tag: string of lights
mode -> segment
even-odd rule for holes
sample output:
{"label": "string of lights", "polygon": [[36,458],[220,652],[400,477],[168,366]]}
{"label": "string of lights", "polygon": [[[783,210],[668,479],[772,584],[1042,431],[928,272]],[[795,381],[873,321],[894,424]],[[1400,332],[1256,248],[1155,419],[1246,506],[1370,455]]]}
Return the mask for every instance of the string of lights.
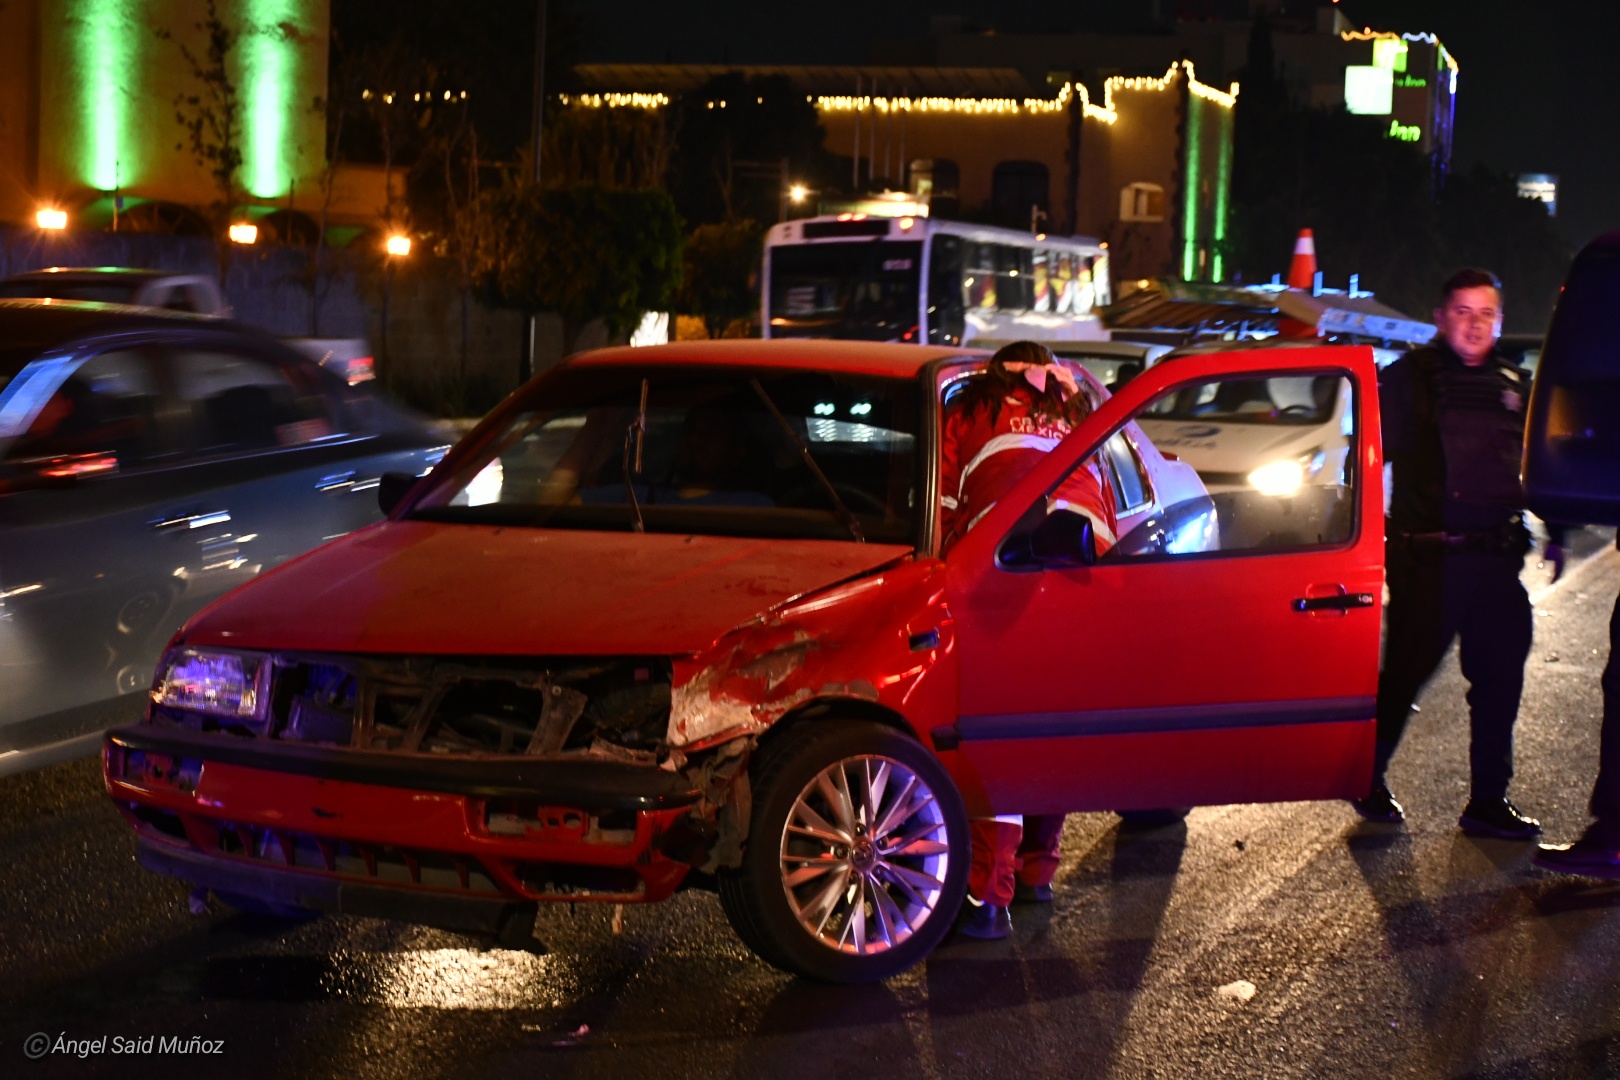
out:
{"label": "string of lights", "polygon": [[949,112],[972,114],[1056,113],[1066,110],[1072,97],[1078,94],[1084,115],[1112,125],[1119,118],[1112,101],[1115,91],[1161,91],[1169,87],[1184,71],[1190,92],[1226,108],[1234,108],[1239,86],[1235,81],[1226,92],[1197,80],[1193,63],[1187,59],[1172,63],[1163,77],[1132,77],[1114,76],[1105,80],[1103,105],[1099,106],[1091,101],[1087,87],[1082,83],[1065,83],[1053,99],[1023,98],[894,98],[847,95],[824,95],[814,99],[819,110],[833,112],[876,110],[880,112],[898,111]]}
{"label": "string of lights", "polygon": [[[1066,82],[1053,98],[888,97],[869,95],[823,95],[806,98],[822,112],[906,112],[981,115],[1054,114],[1066,111],[1077,95],[1084,116],[1112,125],[1119,119],[1112,100],[1116,91],[1163,91],[1184,75],[1190,92],[1227,109],[1234,107],[1240,84],[1234,82],[1224,91],[1198,80],[1191,60],[1173,62],[1162,77],[1109,77],[1104,84],[1103,104],[1094,104],[1084,83]],[[671,102],[664,93],[596,93],[559,96],[563,104],[590,107],[660,109]],[[726,101],[707,102],[708,109],[727,107]]]}
{"label": "string of lights", "polygon": [[655,109],[669,105],[671,99],[663,93],[624,93],[614,92],[572,95],[566,94],[559,95],[562,104],[594,108],[606,107],[611,108],[630,108]]}
{"label": "string of lights", "polygon": [[1439,41],[1436,35],[1428,32],[1408,33],[1399,33],[1387,31],[1374,31],[1370,27],[1360,31],[1344,31],[1339,34],[1343,41],[1402,40],[1409,42],[1421,42],[1436,47],[1442,60],[1453,73],[1459,72],[1459,66],[1455,58]]}

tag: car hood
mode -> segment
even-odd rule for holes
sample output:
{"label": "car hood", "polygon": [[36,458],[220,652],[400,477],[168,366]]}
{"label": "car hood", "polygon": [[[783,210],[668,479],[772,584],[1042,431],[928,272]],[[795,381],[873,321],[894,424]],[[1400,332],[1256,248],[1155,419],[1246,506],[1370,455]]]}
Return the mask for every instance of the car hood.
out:
{"label": "car hood", "polygon": [[512,528],[404,521],[383,523],[325,546],[236,590],[191,620],[183,634],[189,644],[262,649],[446,655],[665,655],[699,652],[726,632],[787,600],[868,571],[910,553],[909,546],[832,541],[755,539]]}

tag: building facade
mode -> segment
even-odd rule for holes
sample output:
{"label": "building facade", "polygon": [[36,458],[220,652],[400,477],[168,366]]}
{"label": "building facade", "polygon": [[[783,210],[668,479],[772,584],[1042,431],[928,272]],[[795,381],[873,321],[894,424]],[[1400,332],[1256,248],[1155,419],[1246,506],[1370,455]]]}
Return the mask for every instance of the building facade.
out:
{"label": "building facade", "polygon": [[[236,97],[235,132],[230,141],[241,155],[232,219],[261,222],[272,237],[311,226],[322,203],[326,150],[325,108],[330,47],[329,0],[217,0],[218,24],[236,39],[224,62],[225,83],[199,78],[187,53],[206,69],[211,63],[207,0],[9,0],[0,6],[0,223],[33,224],[42,208],[61,212],[72,228],[194,233],[211,228],[202,209],[221,203],[222,191],[176,114],[193,112],[182,100],[228,88]],[[337,178],[327,210],[330,220],[368,221],[385,200],[376,179],[351,168]]]}
{"label": "building facade", "polygon": [[1113,76],[1100,81],[1096,92],[1078,80],[1038,89],[1011,68],[925,67],[715,67],[691,65],[584,65],[575,70],[586,91],[567,100],[570,107],[667,109],[678,94],[702,94],[719,74],[783,78],[814,103],[825,137],[825,150],[848,161],[849,186],[843,192],[821,192],[822,204],[884,188],[911,192],[943,216],[995,221],[1060,234],[1093,236],[1109,243],[1115,282],[1166,275],[1218,282],[1224,274],[1222,253],[1228,226],[1233,112],[1238,86],[1215,87],[1199,80],[1194,63],[1177,61],[1151,76]]}

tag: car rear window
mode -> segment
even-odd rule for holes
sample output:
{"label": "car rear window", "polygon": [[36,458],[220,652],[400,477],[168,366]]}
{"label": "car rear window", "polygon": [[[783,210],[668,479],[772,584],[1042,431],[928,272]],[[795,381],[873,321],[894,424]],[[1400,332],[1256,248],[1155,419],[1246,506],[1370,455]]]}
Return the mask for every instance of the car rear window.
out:
{"label": "car rear window", "polygon": [[920,395],[915,380],[775,369],[597,366],[565,368],[535,386],[525,407],[512,413],[499,437],[479,455],[446,463],[454,470],[417,505],[411,516],[447,521],[629,531],[640,513],[646,531],[744,536],[915,542],[918,502],[917,418]]}

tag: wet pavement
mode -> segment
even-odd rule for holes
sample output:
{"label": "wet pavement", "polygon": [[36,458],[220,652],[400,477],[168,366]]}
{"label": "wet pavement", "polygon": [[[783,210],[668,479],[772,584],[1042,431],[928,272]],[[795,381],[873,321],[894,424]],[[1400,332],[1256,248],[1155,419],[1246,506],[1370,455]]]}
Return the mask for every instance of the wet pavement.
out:
{"label": "wet pavement", "polygon": [[[616,933],[611,906],[545,909],[536,928],[549,953],[490,950],[455,935],[339,916],[295,924],[251,918],[216,905],[191,915],[185,888],[135,866],[132,837],[99,790],[97,766],[86,761],[0,783],[0,1076],[477,1077],[952,1077],[1195,1076],[1600,1077],[1620,1075],[1620,884],[1585,884],[1535,873],[1525,844],[1465,839],[1454,827],[1466,790],[1466,727],[1460,679],[1451,660],[1423,701],[1390,778],[1410,817],[1406,828],[1368,828],[1342,803],[1199,808],[1183,827],[1132,833],[1107,813],[1071,817],[1052,906],[1017,908],[1012,942],[947,946],[921,967],[880,987],[830,988],[793,980],[756,961],[732,935],[713,896],[691,891],[662,906],[626,909]],[[1516,799],[1561,840],[1575,837],[1593,774],[1607,621],[1620,581],[1620,553],[1606,550],[1537,598],[1537,633],[1519,732]],[[33,1033],[79,1041],[78,1053],[23,1054]]]}

